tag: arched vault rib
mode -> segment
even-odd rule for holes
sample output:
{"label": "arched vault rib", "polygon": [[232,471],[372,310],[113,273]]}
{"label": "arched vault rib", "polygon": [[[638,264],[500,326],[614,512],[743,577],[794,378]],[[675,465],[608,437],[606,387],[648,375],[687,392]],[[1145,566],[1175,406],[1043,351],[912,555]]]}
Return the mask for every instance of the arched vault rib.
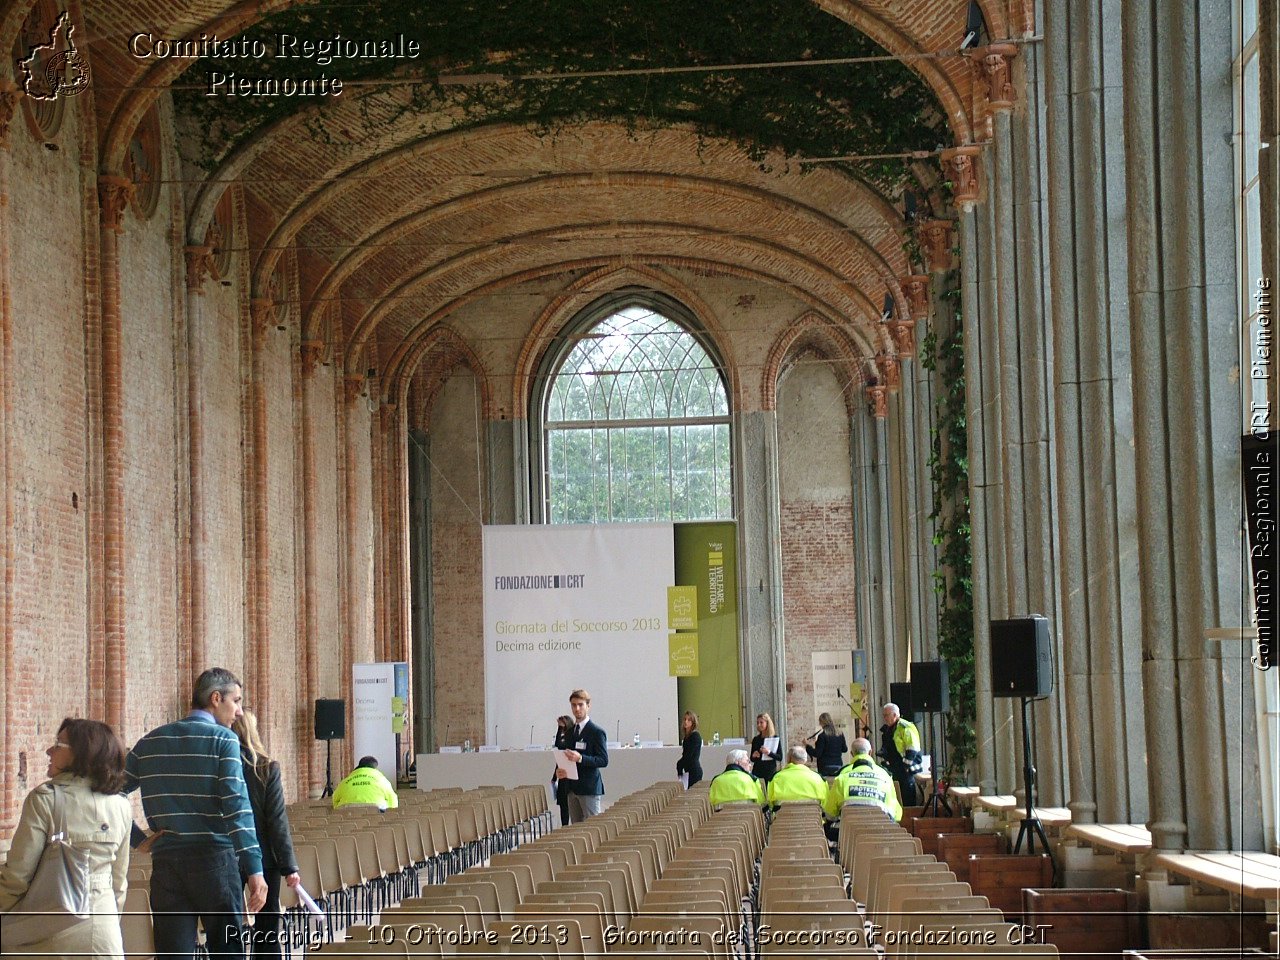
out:
{"label": "arched vault rib", "polygon": [[[795,275],[790,278],[764,269],[760,272],[794,291],[807,287],[830,290],[837,297],[832,306],[821,308],[837,315],[846,315],[852,321],[861,313],[867,329],[862,332],[869,345],[879,340],[884,349],[892,349],[887,336],[879,328],[880,308],[860,289],[832,271],[827,265],[812,261],[783,246],[749,238],[718,238],[713,250],[724,259],[713,262],[734,263],[767,260],[791,269]],[[403,301],[413,296],[422,288],[477,266],[494,256],[494,247],[487,246],[466,251],[405,279],[389,290],[359,320],[343,351],[348,358],[357,355],[382,321]],[[625,227],[629,242],[657,240],[663,244],[661,249],[627,251],[639,259],[669,255],[680,239],[704,241],[686,258],[703,259],[708,245],[702,235],[681,224],[659,223],[629,223]],[[577,241],[596,243],[603,238],[618,247],[617,224],[564,225],[511,237],[497,249],[508,251],[514,246],[530,253],[534,240],[557,244]],[[731,259],[724,255],[731,252],[740,255]],[[847,300],[847,305],[838,304],[839,299]]]}
{"label": "arched vault rib", "polygon": [[829,318],[809,310],[778,335],[769,352],[762,375],[760,387],[762,407],[768,411],[776,409],[778,381],[788,360],[799,350],[813,346],[819,353],[836,362],[846,375],[847,381],[842,392],[848,414],[852,416],[856,411],[857,401],[849,387],[855,383],[862,384],[866,379],[865,370],[855,349],[843,329]]}
{"label": "arched vault rib", "polygon": [[625,287],[637,287],[666,294],[689,310],[712,342],[723,364],[732,409],[741,409],[743,405],[742,382],[732,340],[711,308],[694,289],[669,272],[640,264],[606,265],[578,278],[557,294],[542,310],[523,340],[512,383],[512,415],[516,418],[528,417],[527,400],[534,374],[545,352],[559,332],[581,311],[602,297],[617,292]]}
{"label": "arched vault rib", "polygon": [[[385,378],[392,383],[402,374],[418,340],[435,325],[463,306],[508,287],[564,273],[635,265],[636,260],[651,266],[658,265],[737,277],[767,284],[784,286],[790,295],[812,309],[828,316],[837,317],[843,315],[837,307],[804,288],[795,288],[788,281],[752,267],[697,257],[662,254],[615,254],[591,256],[531,266],[491,278],[454,297],[424,317],[406,332],[393,349],[387,361]],[[870,359],[877,351],[877,347],[867,339],[865,333],[855,327],[850,330],[855,343]],[[886,346],[888,337],[880,336]]]}
{"label": "arched vault rib", "polygon": [[[958,144],[970,143],[973,134],[972,121],[964,104],[964,99],[946,70],[934,59],[914,59],[913,55],[928,54],[947,47],[926,45],[903,33],[899,26],[869,9],[868,4],[851,0],[813,0],[820,8],[865,34],[890,53],[907,58],[903,62],[923,79],[934,93],[942,107]],[[963,12],[957,22],[956,45],[960,39],[959,28],[963,23]]]}
{"label": "arched vault rib", "polygon": [[[555,144],[541,143],[524,127],[504,123],[495,127],[450,132],[404,144],[335,172],[325,183],[295,201],[271,230],[254,267],[254,290],[261,290],[281,253],[309,224],[346,199],[372,189],[384,197],[394,184],[403,180],[405,205],[421,202],[425,193],[416,177],[395,176],[410,171],[430,169],[445,176],[509,165],[519,168],[530,162],[530,149],[541,151],[532,159],[553,166],[560,161]],[[636,133],[618,124],[595,122],[578,129],[578,137],[587,140],[596,152],[586,151],[586,162],[611,164],[612,168],[586,173],[565,172],[563,176],[595,176],[602,181],[622,174],[701,178],[713,166],[705,159],[711,148],[693,129],[665,128],[650,133],[664,141],[660,160],[635,149]],[[762,177],[758,166],[740,148],[727,142],[716,142],[718,180],[741,183],[745,189],[788,198],[790,180],[803,180],[810,189],[817,183],[820,193],[840,192],[856,198],[859,205],[873,212],[887,229],[902,234],[901,216],[887,199],[861,181],[829,168],[795,176]],[[805,190],[798,185],[791,185],[792,202],[798,203]],[[441,190],[437,202],[444,203],[461,199]],[[366,237],[384,225],[374,224]],[[614,150],[617,157],[600,156]]]}
{"label": "arched vault rib", "polygon": [[[110,118],[103,129],[100,156],[101,169],[109,173],[122,170],[129,143],[137,124],[160,95],[197,61],[174,58],[155,60],[138,76],[133,79],[132,85],[115,105]],[[297,0],[241,0],[221,15],[206,21],[187,36],[198,40],[201,34],[236,37],[265,17],[294,4]],[[150,19],[160,32],[166,24],[159,16]],[[174,4],[175,12],[184,9],[180,4]],[[180,19],[177,12],[170,22],[176,22]]]}
{"label": "arched vault rib", "polygon": [[796,220],[796,234],[825,232],[849,243],[854,257],[885,283],[904,311],[907,306],[899,285],[898,272],[882,252],[845,224],[819,210],[761,190],[711,178],[673,177],[661,174],[629,173],[602,177],[585,174],[556,175],[486,188],[411,214],[386,227],[365,234],[327,272],[312,295],[312,307],[307,312],[303,329],[303,339],[315,339],[319,308],[338,294],[343,283],[379,254],[383,247],[395,244],[453,214],[491,204],[518,202],[525,196],[580,188],[613,190],[620,186],[718,195],[748,203],[759,204]]}

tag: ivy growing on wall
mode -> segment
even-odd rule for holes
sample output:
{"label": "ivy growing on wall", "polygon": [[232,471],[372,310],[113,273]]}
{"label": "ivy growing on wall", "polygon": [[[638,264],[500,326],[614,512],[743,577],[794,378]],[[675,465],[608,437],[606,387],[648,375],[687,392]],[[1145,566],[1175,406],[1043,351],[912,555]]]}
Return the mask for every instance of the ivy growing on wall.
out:
{"label": "ivy growing on wall", "polygon": [[[328,63],[269,55],[261,60],[204,58],[192,64],[175,96],[178,108],[204,135],[188,145],[202,154],[188,158],[210,170],[239,141],[294,112],[306,110],[305,133],[319,141],[354,147],[383,135],[389,124],[420,124],[420,134],[509,121],[552,135],[584,120],[619,121],[637,129],[685,124],[708,136],[736,141],[757,158],[775,148],[792,157],[824,157],[931,150],[946,139],[944,118],[925,83],[910,69],[895,61],[700,72],[530,80],[529,75],[810,61],[883,55],[885,51],[856,29],[807,2],[755,0],[700,4],[677,0],[384,0],[376,4],[305,2],[265,18],[243,36],[275,49],[280,34],[311,40],[370,40],[406,38],[422,45],[416,59],[335,59]],[[355,99],[358,110],[333,111],[316,99],[209,95],[204,83],[211,73],[301,79],[322,74],[344,80],[343,102]],[[890,157],[851,164],[849,169],[891,193],[907,174],[905,162]],[[439,85],[438,75],[496,74],[508,80],[465,87]]]}
{"label": "ivy growing on wall", "polygon": [[947,715],[948,779],[965,782],[968,763],[976,754],[976,702],[968,455],[964,365],[964,339],[958,287],[942,293],[942,303],[954,306],[952,323],[940,333],[932,326],[920,344],[921,364],[934,375],[937,386],[929,463],[933,493],[931,518],[935,524],[934,544],[938,547],[938,568],[934,573],[934,589],[940,600],[938,655],[948,663],[950,709]]}

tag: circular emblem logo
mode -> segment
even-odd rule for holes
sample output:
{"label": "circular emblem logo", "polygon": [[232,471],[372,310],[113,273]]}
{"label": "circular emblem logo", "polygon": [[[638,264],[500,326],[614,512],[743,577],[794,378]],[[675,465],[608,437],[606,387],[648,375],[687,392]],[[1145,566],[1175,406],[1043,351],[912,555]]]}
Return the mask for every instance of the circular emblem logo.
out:
{"label": "circular emblem logo", "polygon": [[45,68],[45,78],[53,97],[62,96],[72,97],[78,95],[88,88],[90,77],[90,70],[83,57],[75,49],[57,54],[50,59]]}

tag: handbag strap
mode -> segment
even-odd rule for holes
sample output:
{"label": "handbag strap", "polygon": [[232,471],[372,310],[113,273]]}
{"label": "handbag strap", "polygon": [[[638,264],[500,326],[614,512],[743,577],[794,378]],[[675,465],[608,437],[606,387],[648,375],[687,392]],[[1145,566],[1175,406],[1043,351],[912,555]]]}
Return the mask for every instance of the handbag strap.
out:
{"label": "handbag strap", "polygon": [[49,836],[48,843],[65,841],[67,831],[64,792],[62,786],[58,784],[51,784],[54,792],[54,802],[52,814],[52,819],[56,832]]}

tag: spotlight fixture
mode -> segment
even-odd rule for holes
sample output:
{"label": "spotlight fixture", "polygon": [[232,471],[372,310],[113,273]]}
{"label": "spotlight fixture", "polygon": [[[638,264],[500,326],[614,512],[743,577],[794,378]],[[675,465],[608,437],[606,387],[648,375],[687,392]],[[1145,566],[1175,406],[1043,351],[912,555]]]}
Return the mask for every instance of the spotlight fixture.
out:
{"label": "spotlight fixture", "polygon": [[917,214],[917,198],[913,191],[908,190],[903,193],[903,209],[904,220],[909,223],[915,221]]}
{"label": "spotlight fixture", "polygon": [[894,302],[891,292],[886,291],[884,297],[881,322],[887,322],[892,319]]}

